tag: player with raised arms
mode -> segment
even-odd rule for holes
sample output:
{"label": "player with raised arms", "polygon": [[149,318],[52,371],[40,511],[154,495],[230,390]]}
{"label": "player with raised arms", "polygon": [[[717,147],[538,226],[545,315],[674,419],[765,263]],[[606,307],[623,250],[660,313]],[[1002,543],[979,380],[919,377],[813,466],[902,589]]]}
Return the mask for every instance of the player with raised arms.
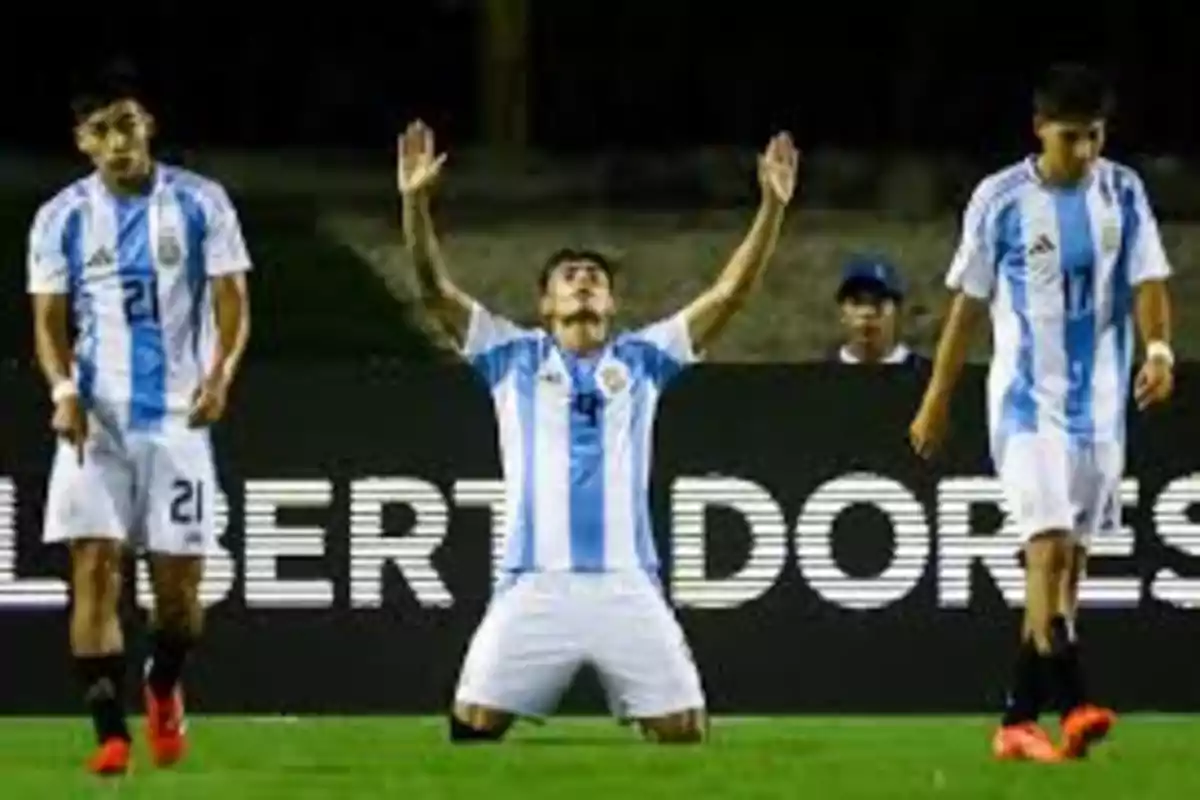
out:
{"label": "player with raised arms", "polygon": [[450,717],[450,737],[453,742],[500,741],[516,718],[539,718],[552,710],[581,665],[596,668],[617,717],[637,722],[647,737],[660,742],[703,741],[707,726],[701,681],[682,630],[661,591],[647,500],[655,405],[666,385],[708,347],[744,301],[772,255],[795,184],[798,154],[788,134],[775,135],[757,163],[762,200],[749,232],[712,285],[688,306],[666,319],[633,332],[613,332],[614,270],[608,259],[596,252],[564,249],[545,262],[538,279],[538,308],[545,328],[523,328],[490,312],[455,285],[445,266],[431,220],[430,197],[447,156],[436,154],[433,133],[420,121],[409,126],[399,142],[399,186],[403,199],[404,230],[425,305],[446,329],[492,393],[497,417],[508,510],[501,579],[465,656]]}
{"label": "player with raised arms", "polygon": [[59,439],[49,481],[45,512],[44,539],[70,545],[70,644],[99,745],[88,766],[97,774],[123,774],[130,765],[130,737],[125,716],[125,643],[119,611],[124,555],[129,551],[148,554],[154,600],[150,656],[146,666],[144,691],[149,745],[157,765],[176,763],[186,750],[181,681],[185,661],[201,633],[203,610],[198,593],[207,550],[215,546],[214,508],[218,490],[208,428],[223,416],[228,391],[249,338],[249,313],[245,272],[251,267],[235,208],[219,183],[154,160],[149,149],[155,126],[131,67],[117,64],[88,75],[71,100],[76,144],[95,170],[62,190],[38,210],[29,236],[28,291],[32,296],[36,353],[53,401],[52,427]]}
{"label": "player with raised arms", "polygon": [[[1126,420],[1134,351],[1133,322],[1142,336],[1145,358],[1131,391],[1139,409],[1168,400],[1174,386],[1167,280],[1171,272],[1143,182],[1131,168],[1101,157],[1113,101],[1111,91],[1093,70],[1076,64],[1053,67],[1035,92],[1034,127],[1042,151],[981,181],[967,205],[960,244],[947,273],[947,285],[956,293],[938,346],[932,378],[909,433],[918,454],[931,456],[946,435],[952,394],[977,320],[990,310],[994,347],[987,382],[991,453],[1005,493],[1007,510],[1024,541],[1025,596],[1024,619],[1011,693],[992,747],[997,758],[1050,762],[1084,757],[1092,743],[1106,736],[1115,720],[1113,712],[1090,703],[1083,677],[1076,620],[1080,581],[1091,541],[1117,531],[1121,522],[1119,489],[1125,463]],[[1058,711],[1063,735],[1056,745],[1038,723],[1041,710]]]}

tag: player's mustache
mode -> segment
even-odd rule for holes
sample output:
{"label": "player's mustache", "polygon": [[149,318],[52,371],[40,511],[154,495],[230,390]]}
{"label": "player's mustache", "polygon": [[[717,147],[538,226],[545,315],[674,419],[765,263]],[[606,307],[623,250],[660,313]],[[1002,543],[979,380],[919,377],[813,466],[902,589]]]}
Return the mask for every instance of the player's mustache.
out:
{"label": "player's mustache", "polygon": [[597,323],[601,321],[601,315],[593,310],[589,309],[581,309],[563,317],[563,321],[568,324],[583,323]]}

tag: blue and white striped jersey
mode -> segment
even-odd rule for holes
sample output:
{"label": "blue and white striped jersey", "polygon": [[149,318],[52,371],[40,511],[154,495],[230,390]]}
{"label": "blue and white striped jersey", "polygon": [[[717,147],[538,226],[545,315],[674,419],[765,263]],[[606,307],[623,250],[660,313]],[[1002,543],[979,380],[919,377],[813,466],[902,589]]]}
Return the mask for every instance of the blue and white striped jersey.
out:
{"label": "blue and white striped jersey", "polygon": [[962,239],[947,275],[947,286],[990,303],[994,350],[988,380],[989,418],[994,453],[1001,454],[1006,437],[1019,432],[1047,432],[1066,435],[1077,446],[1124,440],[1134,346],[1133,287],[1145,281],[1166,279],[1172,273],[1143,184],[1133,169],[1107,160],[1098,161],[1080,186],[1065,188],[1043,183],[1031,158],[989,176],[976,188],[965,213]]}
{"label": "blue and white striped jersey", "polygon": [[676,316],[635,332],[621,334],[592,356],[582,357],[560,348],[552,336],[541,330],[524,329],[475,305],[462,352],[489,386],[496,410],[505,483],[508,526],[501,566],[502,572],[557,571],[655,571],[659,565],[651,528],[648,495],[653,425],[657,402],[668,381],[696,359],[684,317]]}
{"label": "blue and white striped jersey", "polygon": [[74,371],[83,403],[106,422],[128,430],[157,430],[165,423],[184,422],[195,389],[209,368],[214,353],[215,327],[208,284],[212,277],[249,270],[251,265],[235,208],[220,184],[182,169],[157,164],[151,191],[143,196],[115,196],[95,174],[71,184],[38,210],[29,235],[28,293],[70,294],[77,332]]}

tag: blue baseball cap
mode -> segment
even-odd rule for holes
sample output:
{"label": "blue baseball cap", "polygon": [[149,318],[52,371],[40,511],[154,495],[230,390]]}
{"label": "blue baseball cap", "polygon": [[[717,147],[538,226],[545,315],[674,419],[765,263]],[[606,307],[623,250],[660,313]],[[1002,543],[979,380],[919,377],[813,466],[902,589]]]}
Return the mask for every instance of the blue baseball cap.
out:
{"label": "blue baseball cap", "polygon": [[866,256],[854,256],[844,263],[836,300],[841,302],[850,294],[856,291],[866,291],[875,293],[898,302],[902,301],[904,296],[904,287],[897,268],[888,260],[880,257]]}

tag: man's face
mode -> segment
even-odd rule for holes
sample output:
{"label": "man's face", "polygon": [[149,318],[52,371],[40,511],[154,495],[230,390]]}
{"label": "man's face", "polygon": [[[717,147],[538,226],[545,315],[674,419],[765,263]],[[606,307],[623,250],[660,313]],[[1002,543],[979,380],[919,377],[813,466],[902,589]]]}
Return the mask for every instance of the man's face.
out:
{"label": "man's face", "polygon": [[143,176],[148,172],[150,161],[149,149],[154,127],[153,118],[136,100],[127,99],[117,101],[93,112],[76,124],[75,135],[78,149],[87,156],[101,173],[117,180],[128,180]]}
{"label": "man's face", "polygon": [[544,318],[564,322],[596,322],[607,321],[615,312],[615,302],[610,279],[606,271],[591,260],[570,260],[557,264],[549,275],[541,301],[541,311]]}
{"label": "man's face", "polygon": [[1106,139],[1106,125],[1103,119],[1087,121],[1064,121],[1035,118],[1035,131],[1042,144],[1043,155],[1048,165],[1062,178],[1072,181],[1082,180],[1101,153]]}
{"label": "man's face", "polygon": [[841,301],[841,316],[848,342],[855,345],[879,352],[890,350],[895,340],[896,316],[896,302],[877,287],[851,287]]}

